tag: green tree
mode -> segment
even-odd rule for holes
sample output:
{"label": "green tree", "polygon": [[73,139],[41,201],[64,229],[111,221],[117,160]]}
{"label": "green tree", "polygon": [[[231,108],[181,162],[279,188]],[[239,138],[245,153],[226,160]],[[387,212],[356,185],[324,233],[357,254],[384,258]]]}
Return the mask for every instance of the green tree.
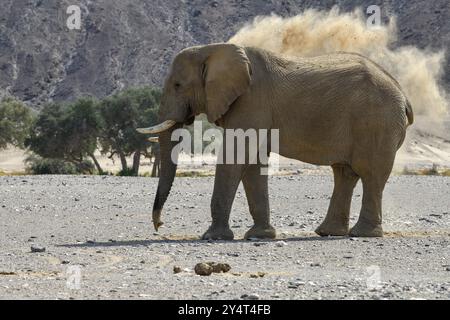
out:
{"label": "green tree", "polygon": [[0,149],[5,149],[9,145],[11,145],[20,148],[24,148],[24,141],[29,134],[33,119],[33,115],[29,108],[19,101],[12,98],[5,98],[0,103]]}
{"label": "green tree", "polygon": [[[103,154],[108,154],[111,159],[115,156],[118,156],[121,162],[122,170],[123,174],[129,173],[138,176],[141,156],[151,157],[149,150],[151,144],[144,135],[138,133],[135,128],[150,126],[156,124],[158,111],[161,97],[161,90],[149,87],[135,88],[126,90],[102,100],[99,107],[103,122],[103,128],[100,140]],[[133,163],[131,168],[128,168],[127,157],[133,156]]]}
{"label": "green tree", "polygon": [[26,142],[27,147],[33,152],[44,158],[51,159],[59,159],[67,161],[80,167],[84,166],[88,170],[86,166],[86,158],[91,158],[100,174],[104,172],[94,154],[97,147],[97,143],[102,127],[102,120],[98,112],[97,106],[95,101],[89,98],[82,98],[71,104],[67,105],[59,103],[52,103],[45,106],[40,113],[32,128],[30,137]]}

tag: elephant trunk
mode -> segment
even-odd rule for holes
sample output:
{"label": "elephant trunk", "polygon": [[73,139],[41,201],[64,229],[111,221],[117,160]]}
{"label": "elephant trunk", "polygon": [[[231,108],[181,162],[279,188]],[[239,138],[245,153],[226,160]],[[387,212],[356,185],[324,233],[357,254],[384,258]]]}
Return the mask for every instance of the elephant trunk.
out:
{"label": "elephant trunk", "polygon": [[161,217],[161,212],[169,194],[175,177],[177,165],[178,154],[174,154],[174,159],[172,159],[172,149],[177,143],[177,141],[171,141],[172,132],[177,128],[182,126],[180,125],[176,125],[169,129],[159,134],[161,162],[161,168],[157,191],[154,202],[153,209],[152,218],[155,230],[158,231],[158,228],[164,224],[160,219]]}

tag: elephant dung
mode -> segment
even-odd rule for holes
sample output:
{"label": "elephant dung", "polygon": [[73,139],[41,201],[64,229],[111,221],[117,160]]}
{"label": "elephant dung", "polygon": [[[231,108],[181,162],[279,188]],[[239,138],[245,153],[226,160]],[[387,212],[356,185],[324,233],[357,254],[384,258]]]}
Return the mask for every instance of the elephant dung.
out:
{"label": "elephant dung", "polygon": [[204,276],[210,276],[213,271],[213,269],[209,264],[205,263],[199,263],[195,266],[194,270],[197,275]]}
{"label": "elephant dung", "polygon": [[177,266],[174,266],[173,268],[173,272],[176,274],[179,273],[183,272],[182,271],[181,267]]}
{"label": "elephant dung", "polygon": [[221,273],[221,272],[225,273],[231,270],[231,266],[230,265],[226,263],[221,263],[209,262],[206,264],[208,264],[213,268],[213,272],[216,273]]}
{"label": "elephant dung", "polygon": [[206,263],[199,263],[195,266],[194,270],[196,274],[204,276],[208,276],[212,274],[213,273],[225,273],[231,270],[231,266],[229,264],[225,263],[208,262]]}

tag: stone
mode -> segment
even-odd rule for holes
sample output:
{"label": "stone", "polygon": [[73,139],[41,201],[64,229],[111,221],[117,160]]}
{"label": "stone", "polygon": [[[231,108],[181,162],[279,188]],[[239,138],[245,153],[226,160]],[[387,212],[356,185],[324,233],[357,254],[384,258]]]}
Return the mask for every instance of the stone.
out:
{"label": "stone", "polygon": [[260,298],[258,294],[245,294],[241,296],[241,299],[248,300],[259,300]]}
{"label": "stone", "polygon": [[278,247],[282,247],[287,246],[287,243],[284,241],[279,241],[274,244]]}
{"label": "stone", "polygon": [[31,252],[35,253],[39,253],[47,251],[46,250],[46,248],[41,246],[36,245],[32,245],[34,246],[31,246]]}

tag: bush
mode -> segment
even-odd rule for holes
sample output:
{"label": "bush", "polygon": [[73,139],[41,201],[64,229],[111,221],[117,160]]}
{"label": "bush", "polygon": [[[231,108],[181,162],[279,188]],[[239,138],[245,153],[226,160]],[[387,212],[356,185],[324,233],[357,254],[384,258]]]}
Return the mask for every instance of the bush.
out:
{"label": "bush", "polygon": [[92,174],[94,170],[94,167],[92,163],[88,161],[84,161],[81,163],[76,165],[72,163],[59,159],[42,158],[38,156],[32,155],[25,160],[27,167],[27,172],[33,174],[43,175],[48,174],[71,175],[82,174]]}
{"label": "bush", "polygon": [[136,176],[136,174],[134,170],[133,169],[133,168],[128,167],[128,168],[120,170],[117,174],[117,176]]}

